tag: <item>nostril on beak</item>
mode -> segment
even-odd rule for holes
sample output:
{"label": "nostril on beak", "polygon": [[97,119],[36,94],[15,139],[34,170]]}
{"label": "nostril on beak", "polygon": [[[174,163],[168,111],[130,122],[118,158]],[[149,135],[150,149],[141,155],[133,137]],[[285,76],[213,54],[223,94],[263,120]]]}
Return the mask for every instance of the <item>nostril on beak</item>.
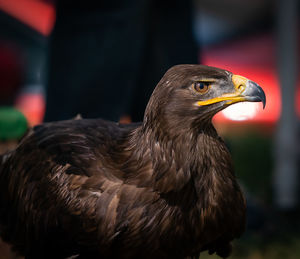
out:
{"label": "nostril on beak", "polygon": [[241,92],[243,92],[245,89],[245,85],[241,84],[238,86],[238,91]]}

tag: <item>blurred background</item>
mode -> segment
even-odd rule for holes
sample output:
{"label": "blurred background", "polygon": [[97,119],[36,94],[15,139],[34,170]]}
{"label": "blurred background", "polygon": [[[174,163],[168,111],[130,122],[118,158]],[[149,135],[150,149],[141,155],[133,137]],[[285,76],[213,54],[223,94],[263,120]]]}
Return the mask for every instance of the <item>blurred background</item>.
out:
{"label": "blurred background", "polygon": [[[219,67],[244,76],[260,84],[266,93],[267,103],[265,110],[259,103],[242,103],[233,105],[215,116],[214,123],[231,150],[238,178],[246,194],[248,202],[248,230],[242,238],[234,243],[235,248],[231,258],[300,258],[300,212],[299,207],[300,159],[300,139],[299,123],[300,109],[299,64],[299,22],[300,4],[298,0],[223,0],[172,0],[130,0],[98,1],[86,0],[81,2],[66,0],[0,0],[0,153],[13,148],[28,128],[44,121],[53,121],[73,118],[79,113],[85,118],[99,117],[125,123],[142,120],[145,106],[154,87],[168,68],[176,64],[187,63],[198,63]],[[16,258],[7,245],[0,243],[0,259]],[[200,258],[218,258],[213,256],[204,255]]]}

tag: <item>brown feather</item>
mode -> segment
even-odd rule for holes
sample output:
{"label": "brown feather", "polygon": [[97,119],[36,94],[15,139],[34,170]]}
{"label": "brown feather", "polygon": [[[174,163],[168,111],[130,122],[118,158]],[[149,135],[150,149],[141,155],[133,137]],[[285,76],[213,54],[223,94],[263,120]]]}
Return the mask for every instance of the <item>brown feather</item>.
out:
{"label": "brown feather", "polygon": [[229,152],[213,127],[206,112],[199,113],[191,102],[193,95],[181,88],[197,75],[230,80],[230,74],[223,70],[201,66],[191,66],[187,65],[173,68],[168,71],[156,88],[146,109],[144,122],[140,124],[122,125],[97,119],[93,120],[82,119],[43,124],[32,129],[23,139],[17,149],[3,156],[0,171],[0,229],[3,239],[13,244],[15,250],[29,258],[64,258],[78,254],[83,258],[181,258],[197,256],[203,249],[227,258],[231,250],[230,242],[243,233],[245,226],[245,201],[235,178]]}

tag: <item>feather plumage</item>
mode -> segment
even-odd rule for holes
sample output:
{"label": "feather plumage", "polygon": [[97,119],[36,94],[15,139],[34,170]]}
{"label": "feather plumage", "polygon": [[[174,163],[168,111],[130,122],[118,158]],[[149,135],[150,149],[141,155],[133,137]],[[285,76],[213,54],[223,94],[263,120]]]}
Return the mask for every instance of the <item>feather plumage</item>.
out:
{"label": "feather plumage", "polygon": [[[22,140],[15,150],[3,156],[0,171],[0,229],[3,239],[13,244],[15,250],[29,258],[64,258],[77,254],[82,258],[181,258],[197,256],[203,249],[226,258],[230,252],[230,242],[241,235],[245,228],[245,201],[235,178],[229,152],[206,116],[212,110],[200,112],[191,101],[195,96],[183,87],[196,75],[218,78],[229,81],[231,74],[226,71],[202,66],[190,66],[186,65],[171,69],[158,85],[149,102],[143,123],[127,125],[123,125],[98,119],[89,120],[85,119],[47,123],[34,127]],[[215,113],[221,108],[217,105]]]}

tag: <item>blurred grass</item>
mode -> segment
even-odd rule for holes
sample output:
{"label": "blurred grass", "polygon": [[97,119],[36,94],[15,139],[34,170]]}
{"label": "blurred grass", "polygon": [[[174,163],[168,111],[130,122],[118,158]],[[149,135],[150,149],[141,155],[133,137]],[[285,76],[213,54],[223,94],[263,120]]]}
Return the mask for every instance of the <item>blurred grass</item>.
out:
{"label": "blurred grass", "polygon": [[268,135],[264,135],[254,131],[250,131],[250,132],[236,137],[232,136],[226,137],[225,140],[231,152],[237,177],[251,194],[253,194],[257,197],[259,197],[262,202],[271,203],[272,199],[272,177],[273,165],[272,136]]}
{"label": "blurred grass", "polygon": [[[259,237],[246,238],[247,240],[236,241],[234,244],[233,251],[232,255],[228,258],[233,259],[300,259],[300,237],[292,236],[286,240],[282,240],[264,241]],[[199,259],[221,259],[216,255],[208,255],[208,253],[202,253]]]}

